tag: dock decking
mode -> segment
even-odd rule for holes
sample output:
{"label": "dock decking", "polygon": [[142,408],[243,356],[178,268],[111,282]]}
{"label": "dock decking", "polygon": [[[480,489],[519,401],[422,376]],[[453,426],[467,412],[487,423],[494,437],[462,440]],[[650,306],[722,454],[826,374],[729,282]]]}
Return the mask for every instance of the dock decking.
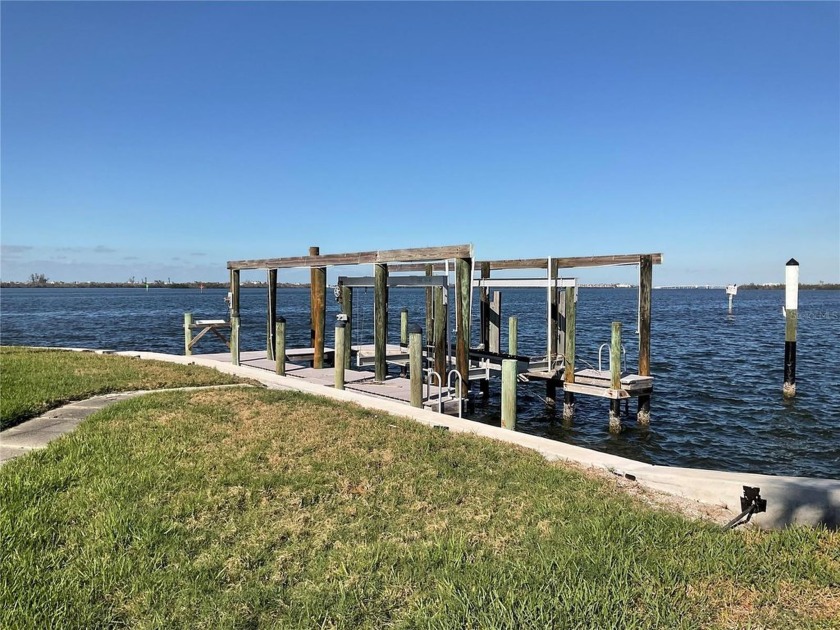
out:
{"label": "dock decking", "polygon": [[[410,378],[389,374],[383,382],[377,382],[372,371],[344,369],[345,389],[352,390],[357,392],[410,404]],[[335,387],[335,367],[327,367],[317,369],[298,363],[285,361],[286,376],[298,378],[327,387]],[[440,410],[446,413],[458,414],[458,401],[451,388],[424,387],[424,398],[423,405],[434,410]],[[262,369],[273,372],[276,368],[276,362],[268,357],[266,351],[245,351],[240,353],[240,365]],[[203,358],[231,364],[231,353],[214,353],[197,355]],[[292,350],[292,356],[301,361],[311,360],[312,350],[304,348]]]}

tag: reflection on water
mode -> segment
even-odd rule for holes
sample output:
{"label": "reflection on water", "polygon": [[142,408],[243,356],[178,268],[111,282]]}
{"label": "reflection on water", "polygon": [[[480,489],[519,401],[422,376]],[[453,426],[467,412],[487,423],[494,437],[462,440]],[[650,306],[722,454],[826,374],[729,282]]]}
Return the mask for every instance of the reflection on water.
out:
{"label": "reflection on water", "polygon": [[[695,467],[717,467],[742,471],[840,478],[840,300],[839,291],[801,291],[797,365],[797,398],[790,402],[781,398],[784,344],[783,291],[740,291],[730,315],[724,290],[656,290],[653,295],[651,367],[655,380],[650,429],[637,428],[633,419],[636,401],[631,401],[625,431],[615,437],[607,431],[608,401],[579,395],[575,419],[571,427],[544,404],[545,387],[543,383],[519,384],[519,430],[651,463]],[[0,343],[11,345],[67,346],[183,353],[183,312],[192,312],[195,318],[225,318],[224,290],[138,289],[4,289],[0,298]],[[636,289],[580,289],[577,324],[577,361],[580,368],[597,365],[598,345],[609,341],[611,321],[622,321],[628,366],[637,365]],[[545,352],[545,292],[533,289],[504,290],[502,348],[507,346],[507,317],[518,315],[520,353],[534,355]],[[309,294],[307,289],[280,289],[277,309],[287,319],[288,347],[309,346]],[[256,350],[265,348],[265,290],[242,289],[242,350]],[[389,306],[391,340],[399,339],[399,309],[408,307],[411,321],[424,325],[424,291],[413,289],[391,289]],[[373,341],[372,290],[356,289],[354,300],[353,343]],[[499,424],[499,381],[493,380],[487,401],[476,395],[475,421]],[[222,352],[225,346],[208,335],[199,342],[197,352]],[[328,322],[339,312],[338,304],[328,299]],[[473,325],[473,343],[477,342],[477,327]]]}

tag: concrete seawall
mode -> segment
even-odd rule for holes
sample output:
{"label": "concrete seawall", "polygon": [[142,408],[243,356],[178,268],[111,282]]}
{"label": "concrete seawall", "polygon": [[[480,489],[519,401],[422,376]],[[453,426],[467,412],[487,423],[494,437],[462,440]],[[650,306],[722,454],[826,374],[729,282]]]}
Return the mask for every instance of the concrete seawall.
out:
{"label": "concrete seawall", "polygon": [[199,355],[183,356],[149,352],[114,352],[121,356],[205,366],[222,372],[255,380],[272,389],[295,390],[346,402],[352,402],[366,408],[379,410],[433,427],[445,427],[451,431],[482,436],[534,450],[550,461],[562,460],[613,472],[632,479],[647,488],[726,509],[734,516],[741,512],[740,501],[744,486],[760,487],[762,498],[767,499],[767,512],[753,516],[752,522],[761,528],[774,529],[796,524],[815,526],[821,525],[834,529],[840,528],[840,480],[790,477],[652,465],[543,438],[412,407],[396,402],[307,382],[299,378],[281,376],[259,368],[239,366],[203,358]]}

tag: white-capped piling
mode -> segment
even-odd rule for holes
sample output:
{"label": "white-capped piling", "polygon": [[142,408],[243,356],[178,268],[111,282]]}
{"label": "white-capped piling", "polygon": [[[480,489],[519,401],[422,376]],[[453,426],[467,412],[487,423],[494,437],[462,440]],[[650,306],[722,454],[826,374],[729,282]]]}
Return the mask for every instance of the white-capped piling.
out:
{"label": "white-capped piling", "polygon": [[185,313],[184,316],[185,347],[185,356],[190,356],[192,353],[191,346],[192,348],[192,329],[193,317],[192,313]]}
{"label": "white-capped piling", "polygon": [[728,313],[731,314],[733,310],[733,299],[735,295],[737,295],[737,284],[731,284],[726,287],[726,294],[728,297]]}
{"label": "white-capped piling", "polygon": [[796,391],[796,346],[798,303],[799,273],[799,263],[792,258],[786,263],[785,272],[785,350],[783,396],[787,398],[794,398]]}

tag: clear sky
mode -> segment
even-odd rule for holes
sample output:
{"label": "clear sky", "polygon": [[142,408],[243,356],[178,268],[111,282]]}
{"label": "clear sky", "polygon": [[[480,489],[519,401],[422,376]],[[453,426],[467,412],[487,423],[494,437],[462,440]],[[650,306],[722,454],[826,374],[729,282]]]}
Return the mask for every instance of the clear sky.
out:
{"label": "clear sky", "polygon": [[[473,242],[478,259],[663,252],[666,263],[655,269],[654,284],[783,282],[785,261],[798,258],[803,282],[840,282],[840,2],[751,3],[338,3],[2,2],[2,280],[23,280],[38,272],[57,280],[124,281],[131,277],[179,281],[227,279],[226,260],[302,255],[314,244],[326,253]],[[634,273],[609,268],[583,279],[626,282]],[[306,281],[306,272],[281,272],[280,281]]]}

